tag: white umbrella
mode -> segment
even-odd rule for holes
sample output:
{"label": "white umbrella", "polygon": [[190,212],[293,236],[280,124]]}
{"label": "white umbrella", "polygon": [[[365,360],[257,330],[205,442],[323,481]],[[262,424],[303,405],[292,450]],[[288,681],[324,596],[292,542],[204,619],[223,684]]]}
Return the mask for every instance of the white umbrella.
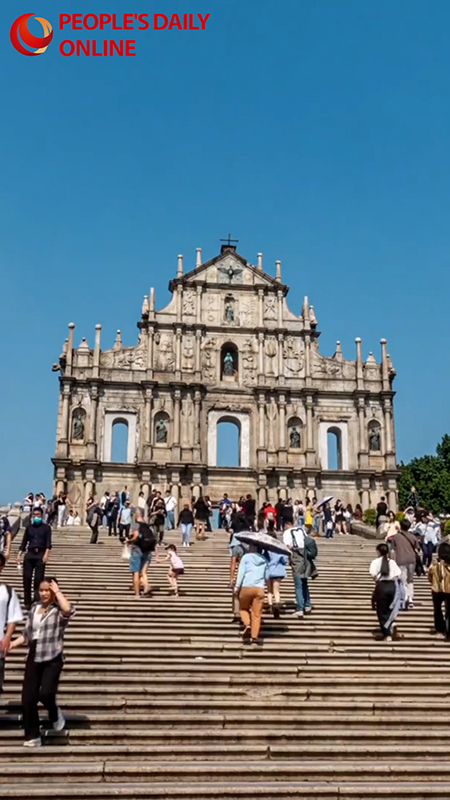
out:
{"label": "white umbrella", "polygon": [[269,551],[284,555],[290,555],[290,550],[286,545],[270,535],[263,532],[253,532],[249,531],[235,534],[236,539],[243,543],[250,544],[257,544]]}
{"label": "white umbrella", "polygon": [[317,508],[319,508],[334,499],[334,496],[332,495],[330,496],[324,497],[324,498],[320,500],[317,504]]}

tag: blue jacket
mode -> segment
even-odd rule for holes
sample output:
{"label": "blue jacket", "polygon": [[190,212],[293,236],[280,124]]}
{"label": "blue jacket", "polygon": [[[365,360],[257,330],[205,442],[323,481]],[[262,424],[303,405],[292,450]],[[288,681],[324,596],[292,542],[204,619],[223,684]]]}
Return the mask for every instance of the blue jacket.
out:
{"label": "blue jacket", "polygon": [[284,555],[279,554],[270,552],[268,555],[268,572],[269,578],[277,579],[280,580],[285,578],[287,574],[286,571],[286,566],[288,565],[289,561],[288,557]]}
{"label": "blue jacket", "polygon": [[241,558],[236,583],[236,589],[247,587],[265,588],[266,581],[268,577],[268,563],[266,558],[258,553],[248,553]]}

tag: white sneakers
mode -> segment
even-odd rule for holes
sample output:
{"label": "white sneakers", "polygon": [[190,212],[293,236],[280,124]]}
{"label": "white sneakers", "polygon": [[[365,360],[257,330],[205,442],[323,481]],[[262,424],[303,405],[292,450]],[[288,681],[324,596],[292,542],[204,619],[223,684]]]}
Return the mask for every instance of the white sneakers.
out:
{"label": "white sneakers", "polygon": [[23,746],[26,747],[41,747],[42,743],[41,738],[35,738],[37,739],[32,739],[26,740],[23,742]]}
{"label": "white sneakers", "polygon": [[53,723],[52,727],[54,731],[60,732],[61,731],[65,728],[66,722],[65,718],[61,711],[61,710],[58,706],[58,716],[57,721]]}

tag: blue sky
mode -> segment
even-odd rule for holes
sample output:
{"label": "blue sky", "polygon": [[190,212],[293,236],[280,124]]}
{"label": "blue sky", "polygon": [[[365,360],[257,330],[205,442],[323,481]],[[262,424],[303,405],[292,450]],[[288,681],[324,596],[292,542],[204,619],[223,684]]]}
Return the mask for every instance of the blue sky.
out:
{"label": "blue sky", "polygon": [[[95,323],[103,323],[103,346],[110,346],[119,327],[126,345],[135,343],[143,295],[154,285],[159,308],[168,301],[168,281],[176,272],[177,253],[184,253],[186,267],[193,266],[198,245],[207,259],[218,253],[219,239],[231,231],[240,241],[238,250],[253,263],[261,250],[267,271],[281,258],[292,310],[299,312],[305,293],[314,304],[321,331],[321,352],[331,355],[339,338],[346,357],[355,357],[354,336],[362,336],[364,354],[379,353],[383,335],[398,373],[396,407],[398,456],[403,459],[431,451],[448,430],[449,372],[447,318],[450,243],[449,50],[450,8],[448,2],[417,0],[202,0],[201,6],[166,0],[153,7],[119,3],[97,9],[85,2],[44,2],[28,6],[5,0],[1,5],[2,107],[0,221],[2,392],[0,438],[0,501],[14,501],[30,490],[50,491],[59,382],[50,370],[60,353],[69,321],[76,322],[76,344],[84,335],[93,346]],[[63,58],[59,53],[58,13],[111,12],[212,13],[205,32],[138,32],[136,58]],[[9,43],[9,28],[16,17],[31,10],[53,22],[54,40],[45,54],[31,59],[18,54]]]}

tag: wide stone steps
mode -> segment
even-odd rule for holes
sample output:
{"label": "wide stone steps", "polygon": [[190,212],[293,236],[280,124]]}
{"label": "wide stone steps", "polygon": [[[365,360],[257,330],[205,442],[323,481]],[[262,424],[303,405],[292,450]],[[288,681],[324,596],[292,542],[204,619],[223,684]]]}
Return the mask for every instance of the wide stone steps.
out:
{"label": "wide stone steps", "polygon": [[[391,643],[373,641],[376,621],[370,602],[372,587],[367,568],[374,555],[374,545],[349,536],[320,542],[319,579],[312,584],[313,613],[303,620],[292,619],[294,592],[290,576],[281,586],[287,612],[277,621],[265,614],[263,630],[264,646],[259,652],[244,650],[232,621],[227,540],[223,532],[180,552],[186,566],[179,599],[167,596],[166,565],[151,564],[152,598],[134,600],[127,563],[120,559],[121,545],[102,531],[100,546],[89,546],[89,532],[79,529],[56,534],[48,575],[56,575],[67,596],[77,605],[77,614],[66,635],[66,661],[58,699],[68,721],[67,730],[61,735],[45,732],[44,747],[34,751],[22,747],[20,698],[25,652],[16,651],[8,660],[6,680],[0,707],[0,797],[47,797],[250,798],[446,798],[450,798],[450,683],[450,645],[429,635],[432,622],[429,582],[417,579],[416,609],[400,616],[399,627],[405,638]],[[21,590],[21,575],[9,564],[3,577]],[[179,541],[179,533],[170,533],[168,541]],[[45,711],[41,716],[44,729],[48,726]]]}

